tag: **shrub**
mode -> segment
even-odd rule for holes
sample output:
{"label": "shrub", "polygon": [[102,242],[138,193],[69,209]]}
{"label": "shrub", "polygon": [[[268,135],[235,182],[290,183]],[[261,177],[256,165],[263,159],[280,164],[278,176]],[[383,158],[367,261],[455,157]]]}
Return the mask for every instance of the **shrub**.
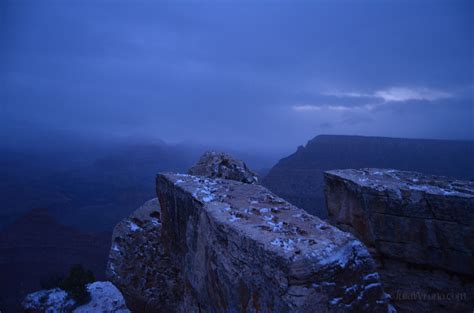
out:
{"label": "shrub", "polygon": [[85,285],[92,282],[95,280],[93,273],[89,270],[84,269],[81,265],[76,265],[70,268],[69,276],[60,282],[59,287],[67,292],[71,298],[75,300],[77,304],[82,304],[87,303],[90,299],[90,295]]}

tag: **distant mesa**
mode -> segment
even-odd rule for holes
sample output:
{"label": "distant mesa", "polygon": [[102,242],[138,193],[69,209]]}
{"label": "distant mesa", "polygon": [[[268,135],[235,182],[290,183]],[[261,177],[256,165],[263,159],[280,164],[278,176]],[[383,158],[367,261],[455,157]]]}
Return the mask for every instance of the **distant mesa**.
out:
{"label": "distant mesa", "polygon": [[310,213],[323,218],[328,217],[324,199],[324,188],[323,171],[335,169],[360,168],[394,168],[400,170],[415,171],[427,174],[438,175],[467,180],[474,180],[474,141],[435,140],[353,136],[325,135],[320,135],[309,141],[305,147],[299,147],[295,153],[279,161],[264,178],[262,183],[271,190],[291,203],[304,209]]}

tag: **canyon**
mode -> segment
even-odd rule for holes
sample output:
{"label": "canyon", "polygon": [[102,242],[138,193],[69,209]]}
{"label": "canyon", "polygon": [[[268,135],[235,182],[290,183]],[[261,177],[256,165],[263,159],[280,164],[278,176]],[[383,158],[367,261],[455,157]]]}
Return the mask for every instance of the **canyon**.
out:
{"label": "canyon", "polygon": [[224,154],[209,152],[187,174],[159,173],[156,178],[156,198],[150,200],[115,226],[105,277],[119,289],[129,310],[133,312],[395,312],[459,312],[470,310],[474,304],[473,272],[474,186],[472,182],[391,169],[362,169],[334,170],[324,173],[328,220],[323,220],[293,205],[258,183],[258,177],[240,161]]}
{"label": "canyon", "polygon": [[299,146],[296,152],[280,160],[268,173],[263,179],[262,184],[286,200],[316,216],[327,219],[327,209],[325,205],[324,186],[324,172],[332,169],[369,168],[389,168],[408,171],[415,171],[430,175],[440,175],[465,180],[474,180],[474,165],[471,160],[474,153],[474,141],[439,140],[396,138],[338,135],[319,135],[311,140],[304,146]]}

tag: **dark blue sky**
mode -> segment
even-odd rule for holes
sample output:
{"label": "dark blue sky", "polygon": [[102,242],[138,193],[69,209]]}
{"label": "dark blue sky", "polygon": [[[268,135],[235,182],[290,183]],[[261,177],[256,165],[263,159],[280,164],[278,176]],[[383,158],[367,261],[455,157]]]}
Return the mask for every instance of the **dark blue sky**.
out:
{"label": "dark blue sky", "polygon": [[78,134],[87,138],[159,138],[170,142],[189,141],[233,147],[274,151],[292,149],[318,134],[351,134],[427,138],[474,139],[473,21],[474,6],[472,1],[220,1],[53,1],[2,1],[0,5],[0,54],[1,78],[0,93],[2,133],[9,139],[20,141],[40,137],[45,134]]}

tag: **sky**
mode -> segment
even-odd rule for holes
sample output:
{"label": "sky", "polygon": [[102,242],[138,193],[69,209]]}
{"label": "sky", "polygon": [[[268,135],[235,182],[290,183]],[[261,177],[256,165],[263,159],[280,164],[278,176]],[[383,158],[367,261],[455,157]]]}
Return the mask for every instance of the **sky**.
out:
{"label": "sky", "polygon": [[472,1],[235,1],[110,1],[106,0],[66,1],[7,1],[0,2],[0,119],[3,142],[16,142],[71,135],[94,139],[139,138],[143,140],[202,143],[249,150],[278,151],[293,149],[319,134],[348,134],[415,138],[474,139],[474,72],[473,55],[474,5]]}

